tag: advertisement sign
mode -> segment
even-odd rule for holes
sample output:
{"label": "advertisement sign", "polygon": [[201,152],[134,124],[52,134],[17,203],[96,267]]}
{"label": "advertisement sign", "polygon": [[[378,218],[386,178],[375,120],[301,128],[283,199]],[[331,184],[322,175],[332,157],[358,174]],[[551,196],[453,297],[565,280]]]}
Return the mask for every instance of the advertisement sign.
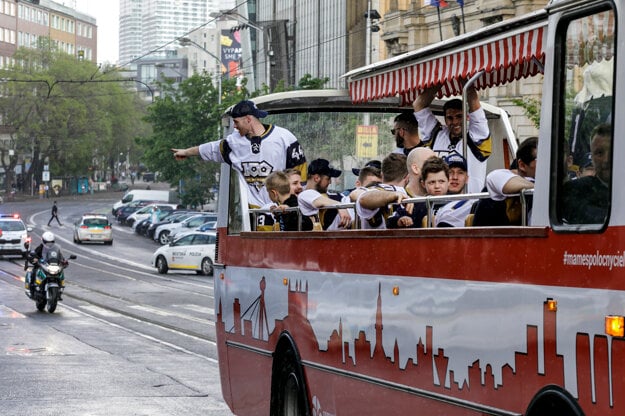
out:
{"label": "advertisement sign", "polygon": [[362,158],[373,158],[378,156],[378,126],[359,125],[357,128],[356,137],[356,156]]}
{"label": "advertisement sign", "polygon": [[227,78],[236,78],[243,75],[241,67],[242,60],[241,39],[241,31],[236,31],[232,33],[228,30],[222,30],[220,39],[221,51],[222,73],[224,73]]}

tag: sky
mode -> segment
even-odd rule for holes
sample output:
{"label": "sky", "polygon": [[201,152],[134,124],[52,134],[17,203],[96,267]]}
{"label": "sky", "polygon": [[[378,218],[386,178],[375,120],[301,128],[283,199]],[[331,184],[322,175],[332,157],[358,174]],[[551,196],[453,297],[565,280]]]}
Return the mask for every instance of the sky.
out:
{"label": "sky", "polygon": [[[119,0],[76,0],[76,10],[88,14],[96,19],[98,28],[98,56],[97,60],[99,64],[106,62],[114,64],[118,62],[119,42]],[[63,0],[55,0],[59,3],[63,3]]]}

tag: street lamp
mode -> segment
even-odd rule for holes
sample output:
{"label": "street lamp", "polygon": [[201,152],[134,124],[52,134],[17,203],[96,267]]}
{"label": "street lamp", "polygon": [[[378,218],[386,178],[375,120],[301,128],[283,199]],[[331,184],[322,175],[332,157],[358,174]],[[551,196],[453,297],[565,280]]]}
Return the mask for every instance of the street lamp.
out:
{"label": "street lamp", "polygon": [[208,50],[191,39],[187,37],[181,37],[177,39],[181,46],[186,46],[193,45],[206,53],[215,59],[217,64],[217,70],[215,74],[217,79],[218,89],[218,104],[221,104],[222,97],[222,93],[221,68],[222,63],[221,59],[214,54],[209,51]]}

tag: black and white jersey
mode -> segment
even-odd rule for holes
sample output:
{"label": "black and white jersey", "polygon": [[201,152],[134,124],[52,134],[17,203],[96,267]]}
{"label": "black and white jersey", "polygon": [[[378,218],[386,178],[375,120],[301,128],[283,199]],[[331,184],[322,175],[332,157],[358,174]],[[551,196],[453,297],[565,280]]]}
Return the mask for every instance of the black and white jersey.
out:
{"label": "black and white jersey", "polygon": [[236,130],[226,138],[221,140],[205,143],[199,146],[200,155],[204,160],[227,163],[242,174],[248,186],[249,204],[254,207],[261,207],[271,202],[264,187],[266,177],[273,172],[293,168],[300,170],[303,182],[307,179],[306,160],[303,150],[296,137],[289,130],[273,125],[265,125],[266,129],[262,136],[257,136],[250,138],[243,136]]}

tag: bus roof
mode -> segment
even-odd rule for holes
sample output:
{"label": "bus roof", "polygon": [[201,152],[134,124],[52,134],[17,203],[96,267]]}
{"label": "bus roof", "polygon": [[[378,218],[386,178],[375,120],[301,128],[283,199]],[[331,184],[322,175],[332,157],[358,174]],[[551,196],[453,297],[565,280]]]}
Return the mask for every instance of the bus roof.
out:
{"label": "bus roof", "polygon": [[514,80],[542,73],[544,62],[544,42],[546,37],[547,13],[544,9],[520,17],[504,21],[472,32],[351,71],[344,75],[348,80],[351,99],[355,102],[363,102],[393,96],[399,96],[403,102],[411,103],[419,93],[430,86],[441,85],[442,96],[461,95],[462,79],[468,79],[482,70],[486,72],[475,84],[476,88],[481,89],[505,83]]}
{"label": "bus roof", "polygon": [[[398,112],[412,109],[411,103],[402,103],[400,97],[386,97],[361,103],[354,103],[347,90],[324,89],[322,90],[297,90],[270,94],[253,98],[253,102],[261,109],[272,114],[320,112],[324,111],[339,112]],[[500,118],[504,110],[484,102],[481,104],[485,111],[488,119]],[[442,107],[446,100],[436,99],[431,106],[434,113],[442,116]],[[227,115],[232,106],[224,113]]]}

